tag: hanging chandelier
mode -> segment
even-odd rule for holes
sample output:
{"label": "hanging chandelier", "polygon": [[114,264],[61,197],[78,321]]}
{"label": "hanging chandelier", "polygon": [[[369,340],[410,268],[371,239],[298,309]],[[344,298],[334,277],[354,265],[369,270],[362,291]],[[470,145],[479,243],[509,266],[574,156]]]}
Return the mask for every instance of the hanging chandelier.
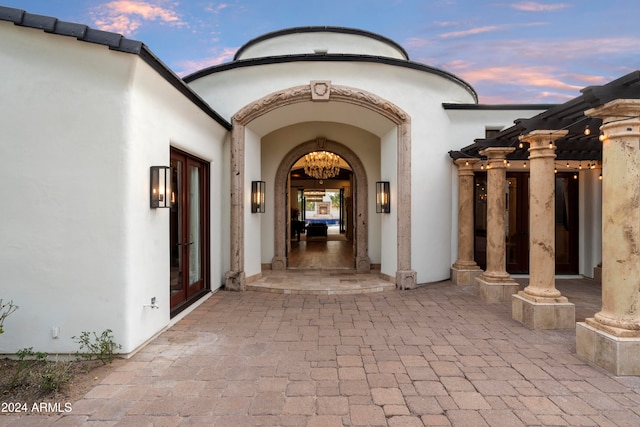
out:
{"label": "hanging chandelier", "polygon": [[336,154],[324,151],[315,151],[304,156],[304,172],[309,176],[316,179],[321,180],[332,178],[339,174],[340,170],[339,164],[340,162],[340,157]]}

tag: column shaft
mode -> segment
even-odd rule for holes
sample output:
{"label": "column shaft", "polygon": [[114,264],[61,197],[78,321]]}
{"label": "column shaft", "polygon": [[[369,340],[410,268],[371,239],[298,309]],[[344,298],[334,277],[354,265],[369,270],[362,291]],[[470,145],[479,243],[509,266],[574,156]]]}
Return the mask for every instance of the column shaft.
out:
{"label": "column shaft", "polygon": [[452,268],[471,270],[480,270],[477,264],[474,260],[474,220],[473,216],[474,208],[474,175],[473,168],[478,159],[458,159],[454,162],[458,168],[458,258]]}
{"label": "column shaft", "polygon": [[602,310],[594,316],[595,321],[588,319],[587,323],[618,336],[640,336],[640,149],[639,145],[640,141],[640,100],[617,100],[586,113],[590,115],[604,118],[602,129],[606,137],[603,146],[602,216],[603,220],[602,241]]}
{"label": "column shaft", "polygon": [[563,302],[567,301],[555,287],[555,160],[555,140],[566,135],[567,131],[552,131],[538,130],[527,135],[521,139],[530,143],[530,183],[529,188],[530,200],[529,207],[530,233],[529,240],[530,252],[529,256],[530,274],[529,284],[521,295],[534,301],[543,302]]}
{"label": "column shaft", "polygon": [[506,167],[504,163],[507,154],[513,152],[516,148],[490,147],[480,152],[481,155],[488,157],[487,162],[487,252],[486,256],[487,262],[486,271],[480,277],[489,282],[499,282],[512,281],[506,270],[506,245],[505,241],[506,235],[505,222],[506,196]]}

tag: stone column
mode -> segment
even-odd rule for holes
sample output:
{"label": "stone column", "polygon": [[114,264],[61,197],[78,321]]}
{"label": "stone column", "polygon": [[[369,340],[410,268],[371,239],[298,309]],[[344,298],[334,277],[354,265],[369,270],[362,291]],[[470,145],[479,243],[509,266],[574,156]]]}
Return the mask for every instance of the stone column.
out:
{"label": "stone column", "polygon": [[519,291],[519,286],[506,271],[506,230],[505,225],[506,197],[506,155],[514,151],[514,147],[490,147],[480,151],[480,154],[487,157],[487,262],[486,271],[476,278],[477,287],[479,296],[484,302],[491,303],[507,302],[511,300],[511,295]]}
{"label": "stone column", "polygon": [[231,175],[230,179],[231,187],[231,206],[230,229],[230,270],[225,273],[225,286],[226,290],[242,291],[246,290],[246,279],[244,269],[244,163],[245,127],[232,119],[233,126],[231,138]]}
{"label": "stone column", "polygon": [[577,353],[616,375],[640,375],[640,117],[640,99],[619,99],[585,112],[588,116],[602,118],[603,122],[602,130],[606,138],[603,144],[602,219],[602,310],[576,326]]}
{"label": "stone column", "polygon": [[411,147],[411,129],[410,122],[407,117],[407,120],[397,126],[397,199],[397,258],[396,287],[400,289],[414,289],[417,285],[417,272],[411,268],[412,263],[411,252]]}
{"label": "stone column", "polygon": [[474,220],[473,216],[474,208],[474,174],[473,170],[474,164],[480,160],[476,158],[463,158],[454,161],[458,169],[458,258],[451,268],[451,280],[457,285],[463,286],[474,285],[476,277],[483,272],[474,260]]}
{"label": "stone column", "polygon": [[526,326],[535,329],[566,329],[575,327],[575,305],[568,302],[555,287],[555,153],[556,147],[554,142],[567,134],[567,130],[556,131],[552,130],[536,130],[519,138],[530,144],[529,153],[530,169],[529,192],[529,265],[530,275],[529,285],[522,291],[512,297],[512,317]]}

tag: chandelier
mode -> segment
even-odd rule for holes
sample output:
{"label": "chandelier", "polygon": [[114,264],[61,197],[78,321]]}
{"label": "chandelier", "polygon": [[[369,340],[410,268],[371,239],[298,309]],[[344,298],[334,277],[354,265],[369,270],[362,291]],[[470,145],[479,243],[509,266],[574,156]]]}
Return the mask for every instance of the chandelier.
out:
{"label": "chandelier", "polygon": [[339,163],[341,158],[336,154],[324,151],[315,151],[304,156],[304,171],[307,175],[319,180],[329,179],[336,176],[340,171]]}

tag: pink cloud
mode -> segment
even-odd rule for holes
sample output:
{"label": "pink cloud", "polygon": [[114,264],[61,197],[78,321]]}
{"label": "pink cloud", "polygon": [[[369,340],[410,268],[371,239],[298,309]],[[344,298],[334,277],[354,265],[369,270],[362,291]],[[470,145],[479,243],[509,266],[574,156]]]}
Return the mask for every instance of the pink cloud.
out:
{"label": "pink cloud", "polygon": [[571,84],[564,81],[553,73],[555,70],[549,67],[537,67],[510,65],[512,66],[492,67],[462,71],[457,74],[474,85],[480,82],[492,82],[497,84],[536,87],[571,92],[577,96],[577,92],[584,86]]}
{"label": "pink cloud", "polygon": [[508,28],[508,25],[502,25],[498,26],[494,25],[495,26],[486,26],[473,28],[466,30],[446,33],[440,34],[440,38],[460,37],[479,34],[483,33],[492,32]]}
{"label": "pink cloud", "polygon": [[131,35],[143,25],[144,21],[160,21],[172,25],[179,26],[184,25],[175,11],[148,3],[143,1],[137,1],[120,0],[110,2],[100,6],[93,12],[95,25],[102,30],[115,32],[127,35]]}
{"label": "pink cloud", "polygon": [[541,22],[529,22],[531,23],[517,24],[510,24],[494,25],[478,27],[460,31],[445,33],[439,35],[440,38],[447,38],[462,37],[466,36],[505,30],[510,29],[516,27],[529,27],[547,25],[547,23]]}
{"label": "pink cloud", "polygon": [[554,11],[563,9],[569,7],[569,4],[565,3],[548,4],[544,4],[532,1],[522,1],[524,2],[515,3],[511,5],[512,8],[523,11],[533,12],[537,12]]}
{"label": "pink cloud", "polygon": [[232,6],[229,4],[224,3],[220,3],[218,4],[212,4],[206,7],[205,10],[216,14],[225,9]]}

